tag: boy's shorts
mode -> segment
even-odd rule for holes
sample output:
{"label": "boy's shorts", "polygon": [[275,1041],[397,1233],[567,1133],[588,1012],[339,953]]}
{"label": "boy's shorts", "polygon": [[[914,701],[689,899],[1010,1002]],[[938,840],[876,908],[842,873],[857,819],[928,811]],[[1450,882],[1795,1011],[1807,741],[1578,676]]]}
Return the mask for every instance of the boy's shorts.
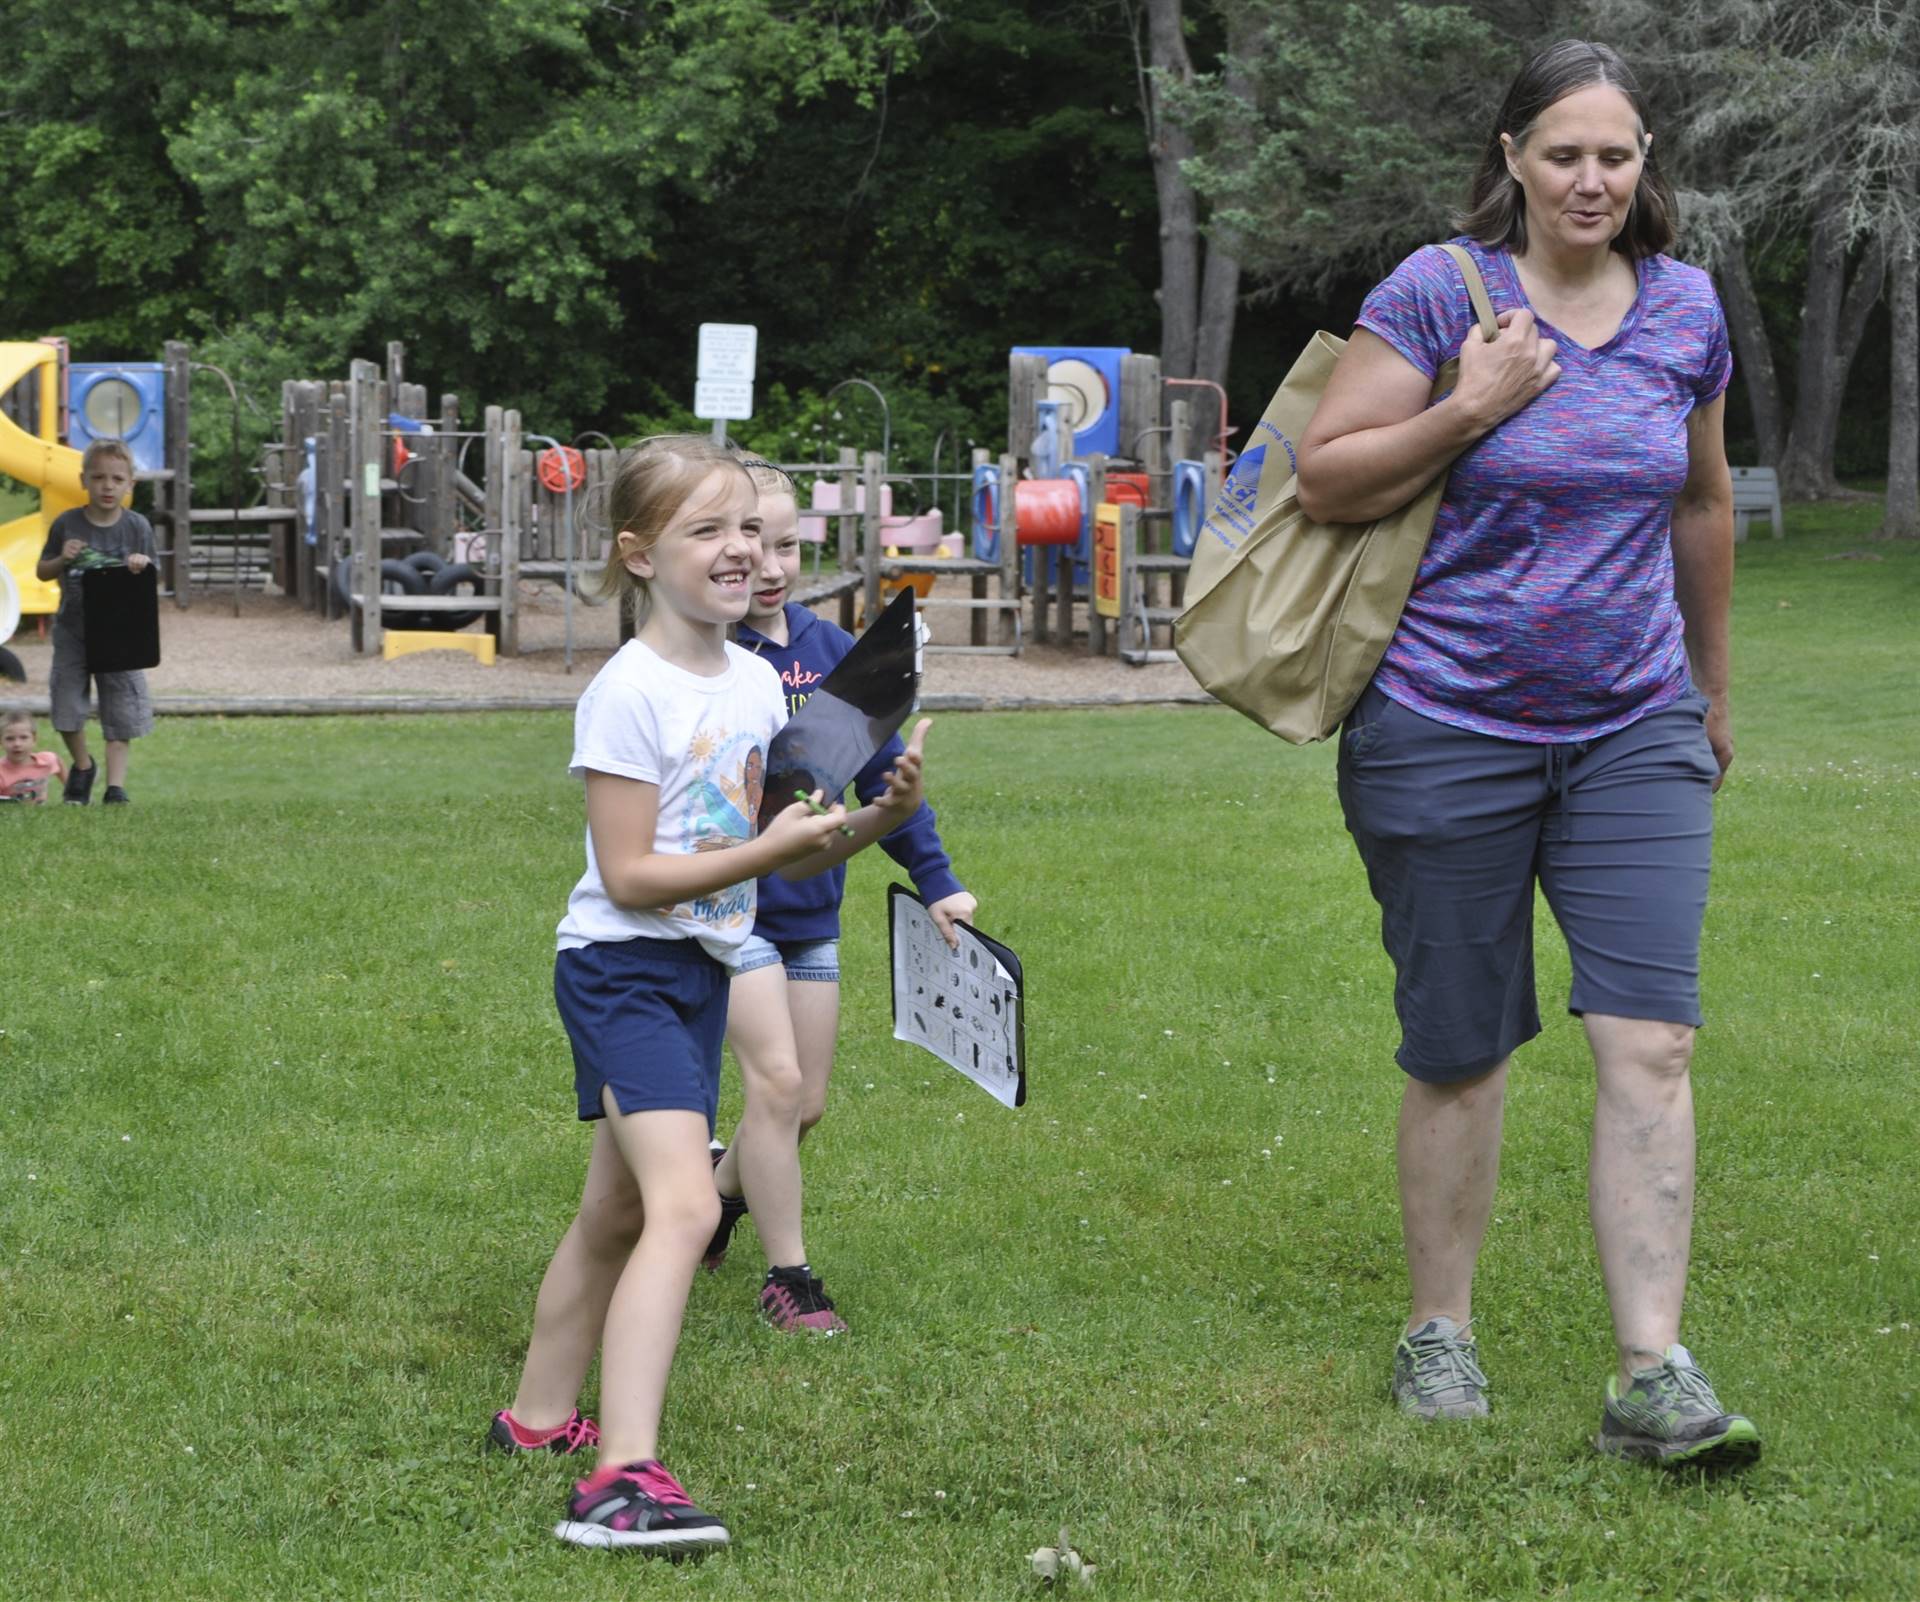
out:
{"label": "boy's shorts", "polygon": [[693,940],[640,938],[559,950],[555,967],[555,1000],[573,1049],[578,1117],[589,1121],[604,1117],[602,1090],[610,1090],[617,1111],[685,1110],[703,1113],[712,1132],[717,1112],[722,1046],[727,1019],[728,971]]}
{"label": "boy's shorts", "polygon": [[792,981],[837,982],[840,977],[837,954],[837,942],[832,940],[771,941],[750,933],[730,964],[734,976],[778,963],[784,965],[786,977]]}
{"label": "boy's shorts", "polygon": [[89,675],[86,667],[85,642],[56,624],[53,630],[53,658],[50,673],[51,722],[58,733],[74,733],[84,728],[90,712],[89,679],[97,690],[102,737],[109,741],[125,741],[150,735],[155,720],[145,673],[138,670]]}
{"label": "boy's shorts", "polygon": [[1382,939],[1396,970],[1395,1003],[1404,1036],[1396,1060],[1411,1077],[1431,1083],[1458,1082],[1490,1070],[1540,1030],[1533,965],[1533,908],[1537,881],[1567,941],[1573,965],[1569,1010],[1699,1026],[1699,944],[1710,871],[1713,784],[1719,770],[1704,730],[1708,699],[1691,689],[1676,702],[1616,732],[1574,744],[1543,745],[1491,737],[1428,719],[1369,686],[1340,732],[1338,783],[1342,808],[1382,912]]}

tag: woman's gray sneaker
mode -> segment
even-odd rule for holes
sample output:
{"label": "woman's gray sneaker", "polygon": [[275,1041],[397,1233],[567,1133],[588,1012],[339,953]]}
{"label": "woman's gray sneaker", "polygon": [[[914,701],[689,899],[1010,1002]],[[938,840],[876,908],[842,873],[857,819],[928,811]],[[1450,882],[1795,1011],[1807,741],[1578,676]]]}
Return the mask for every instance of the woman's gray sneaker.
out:
{"label": "woman's gray sneaker", "polygon": [[1674,1464],[1730,1469],[1747,1466],[1760,1456],[1761,1436],[1749,1418],[1725,1411],[1706,1377],[1683,1345],[1669,1346],[1659,1366],[1632,1372],[1632,1384],[1624,1396],[1619,1393],[1617,1375],[1609,1378],[1601,1427],[1594,1446],[1604,1454]]}
{"label": "woman's gray sneaker", "polygon": [[1400,1339],[1395,1351],[1391,1394],[1404,1414],[1425,1419],[1486,1417],[1489,1412],[1486,1377],[1477,1364],[1477,1347],[1466,1335],[1467,1327],[1440,1315]]}

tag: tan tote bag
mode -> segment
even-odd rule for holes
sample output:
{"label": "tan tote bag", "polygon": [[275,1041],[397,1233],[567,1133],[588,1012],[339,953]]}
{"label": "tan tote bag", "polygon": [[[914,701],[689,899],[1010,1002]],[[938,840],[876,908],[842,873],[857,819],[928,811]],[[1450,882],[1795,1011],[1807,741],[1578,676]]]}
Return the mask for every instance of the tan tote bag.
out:
{"label": "tan tote bag", "polygon": [[[1236,460],[1197,538],[1182,613],[1174,625],[1175,650],[1205,691],[1287,741],[1300,745],[1324,739],[1336,729],[1375,672],[1401,616],[1426,546],[1448,478],[1444,471],[1402,508],[1369,524],[1320,524],[1305,516],[1296,498],[1297,448],[1347,342],[1323,331],[1316,334],[1272,398],[1248,448]],[[1498,325],[1479,270],[1462,246],[1444,245],[1461,272],[1484,338],[1494,339]],[[1431,393],[1434,401],[1455,387],[1458,358],[1443,365]]]}

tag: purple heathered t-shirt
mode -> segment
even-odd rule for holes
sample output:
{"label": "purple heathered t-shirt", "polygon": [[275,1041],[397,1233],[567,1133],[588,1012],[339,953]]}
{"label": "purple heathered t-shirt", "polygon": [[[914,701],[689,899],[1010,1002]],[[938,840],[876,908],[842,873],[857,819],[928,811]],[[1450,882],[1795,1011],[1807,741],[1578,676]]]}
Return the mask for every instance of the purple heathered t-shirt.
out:
{"label": "purple heathered t-shirt", "polygon": [[[1688,414],[1725,391],[1732,369],[1724,316],[1707,273],[1658,254],[1638,262],[1640,293],[1614,337],[1591,352],[1542,322],[1563,372],[1543,394],[1457,457],[1405,612],[1377,673],[1377,684],[1391,699],[1439,721],[1494,736],[1541,743],[1585,740],[1622,728],[1678,699],[1689,685],[1682,619],[1673,591],[1671,504],[1688,477]],[[1458,268],[1442,250],[1428,246],[1408,258],[1368,296],[1357,319],[1431,379],[1464,342],[1476,322]],[[1480,266],[1495,312],[1527,306],[1510,254],[1462,240]]]}

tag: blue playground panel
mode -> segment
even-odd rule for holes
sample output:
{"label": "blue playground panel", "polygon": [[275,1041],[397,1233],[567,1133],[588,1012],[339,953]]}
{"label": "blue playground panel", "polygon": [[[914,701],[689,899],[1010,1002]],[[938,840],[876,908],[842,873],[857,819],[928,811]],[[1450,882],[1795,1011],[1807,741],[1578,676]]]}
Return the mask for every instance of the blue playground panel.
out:
{"label": "blue playground panel", "polygon": [[123,440],[131,451],[136,472],[160,472],[166,465],[165,403],[166,381],[163,363],[73,363],[69,369],[69,445],[82,451],[97,439],[112,438]]}
{"label": "blue playground panel", "polygon": [[1074,428],[1074,446],[1076,455],[1102,453],[1110,456],[1129,453],[1132,442],[1118,439],[1122,359],[1131,353],[1130,348],[1066,346],[1013,346],[1011,355],[1039,355],[1048,361],[1048,391],[1043,398],[1065,402],[1065,421]]}

